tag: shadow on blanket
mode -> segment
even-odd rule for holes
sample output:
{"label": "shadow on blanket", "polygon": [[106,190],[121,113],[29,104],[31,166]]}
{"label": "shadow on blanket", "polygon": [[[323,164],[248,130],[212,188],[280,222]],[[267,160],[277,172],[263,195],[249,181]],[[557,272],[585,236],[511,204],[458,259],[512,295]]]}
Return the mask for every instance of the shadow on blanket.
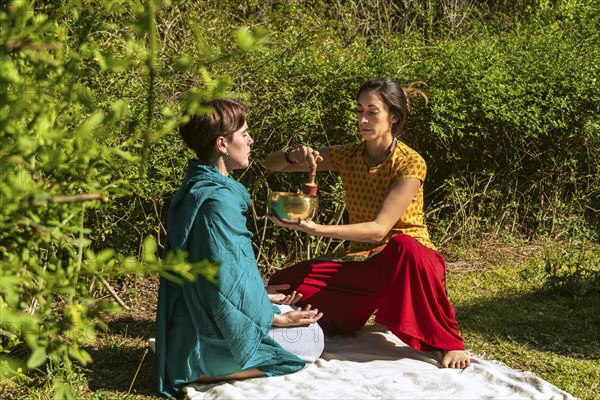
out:
{"label": "shadow on blanket", "polygon": [[[438,367],[442,352],[423,353],[415,350],[401,343],[388,340],[389,332],[382,326],[376,324],[367,327],[355,335],[330,335],[325,337],[325,349],[320,359],[326,361],[339,361],[357,363],[367,363],[375,361],[396,361],[405,359],[428,363]],[[227,381],[210,384],[193,384],[193,391],[201,398],[200,393],[209,394],[216,392],[227,391],[227,386],[231,385],[233,381]],[[244,384],[239,381],[235,384]]]}
{"label": "shadow on blanket", "polygon": [[498,363],[472,357],[472,364],[463,370],[439,368],[438,360],[431,358],[436,354],[418,352],[408,347],[392,334],[379,326],[367,326],[354,336],[334,336],[326,338],[324,354],[316,362],[293,374],[269,378],[256,378],[243,381],[232,381],[209,385],[193,384],[185,388],[188,398],[192,400],[209,399],[271,399],[290,398],[297,399],[334,398],[357,399],[482,399],[574,399],[570,395],[531,373],[514,370]]}
{"label": "shadow on blanket", "polygon": [[321,358],[325,360],[334,360],[360,362],[368,362],[380,360],[388,360],[411,359],[432,364],[439,368],[442,352],[420,352],[402,343],[388,340],[390,333],[382,326],[375,324],[374,325],[366,327],[357,335],[349,336],[335,335],[326,337],[325,342],[325,350]]}

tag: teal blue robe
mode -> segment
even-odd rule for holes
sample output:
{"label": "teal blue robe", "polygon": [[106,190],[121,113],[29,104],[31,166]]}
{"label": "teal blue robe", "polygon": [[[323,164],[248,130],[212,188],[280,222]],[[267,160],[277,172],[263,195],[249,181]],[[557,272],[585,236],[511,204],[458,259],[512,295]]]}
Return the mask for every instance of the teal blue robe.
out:
{"label": "teal blue robe", "polygon": [[174,197],[169,210],[165,254],[170,250],[181,249],[188,252],[189,262],[206,260],[219,263],[218,286],[201,277],[182,286],[161,277],[156,320],[156,352],[153,372],[160,393],[167,397],[176,395],[187,384],[196,380],[202,375],[209,377],[228,375],[242,370],[257,368],[267,376],[283,375],[300,370],[306,363],[285,350],[268,335],[277,308],[270,303],[257,267],[251,241],[252,233],[247,229],[245,214],[250,204],[250,196],[244,186],[230,177],[225,177],[213,166],[190,160],[186,177]]}

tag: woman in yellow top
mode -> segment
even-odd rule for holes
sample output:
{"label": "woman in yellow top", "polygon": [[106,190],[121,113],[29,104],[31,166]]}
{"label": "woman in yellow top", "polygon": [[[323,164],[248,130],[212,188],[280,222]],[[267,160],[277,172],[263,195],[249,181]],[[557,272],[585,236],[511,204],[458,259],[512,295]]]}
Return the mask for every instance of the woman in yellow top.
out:
{"label": "woman in yellow top", "polygon": [[426,163],[419,154],[396,138],[405,124],[410,110],[409,96],[420,95],[427,101],[426,94],[410,85],[403,89],[393,78],[374,78],[364,82],[357,93],[357,121],[363,140],[359,143],[321,148],[315,160],[313,149],[307,146],[272,152],[264,162],[267,169],[282,172],[306,171],[317,163],[318,170],[338,171],[342,179],[350,223],[343,225],[323,225],[310,221],[286,223],[273,217],[273,221],[280,226],[301,231],[312,235],[336,238],[351,241],[351,249],[367,256],[350,260],[319,258],[302,262],[279,271],[271,277],[270,284],[289,283],[292,289],[302,294],[302,301],[308,301],[325,314],[319,323],[326,332],[350,333],[363,327],[372,314],[376,312],[375,322],[386,327],[407,344],[420,351],[444,351],[441,367],[464,368],[470,363],[461,337],[458,333],[454,310],[447,296],[443,282],[445,271],[445,261],[430,240],[423,214],[423,184],[426,174]]}

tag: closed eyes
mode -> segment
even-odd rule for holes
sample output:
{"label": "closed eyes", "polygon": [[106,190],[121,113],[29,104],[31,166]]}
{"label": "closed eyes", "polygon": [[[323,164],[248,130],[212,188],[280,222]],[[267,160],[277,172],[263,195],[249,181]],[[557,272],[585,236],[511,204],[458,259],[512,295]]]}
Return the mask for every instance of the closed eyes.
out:
{"label": "closed eyes", "polygon": [[[366,113],[369,115],[375,115],[379,113],[379,111],[377,110],[370,110],[372,111],[367,111]],[[360,110],[355,110],[356,114],[360,114],[364,113],[366,111]]]}

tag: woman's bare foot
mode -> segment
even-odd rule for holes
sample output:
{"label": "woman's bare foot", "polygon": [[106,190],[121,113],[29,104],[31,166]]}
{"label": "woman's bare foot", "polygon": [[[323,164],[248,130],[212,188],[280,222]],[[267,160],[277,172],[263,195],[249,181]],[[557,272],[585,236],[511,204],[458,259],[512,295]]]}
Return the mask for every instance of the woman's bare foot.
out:
{"label": "woman's bare foot", "polygon": [[470,359],[466,352],[462,350],[450,350],[443,352],[443,358],[441,364],[441,368],[450,368],[463,369],[467,367],[470,363]]}

